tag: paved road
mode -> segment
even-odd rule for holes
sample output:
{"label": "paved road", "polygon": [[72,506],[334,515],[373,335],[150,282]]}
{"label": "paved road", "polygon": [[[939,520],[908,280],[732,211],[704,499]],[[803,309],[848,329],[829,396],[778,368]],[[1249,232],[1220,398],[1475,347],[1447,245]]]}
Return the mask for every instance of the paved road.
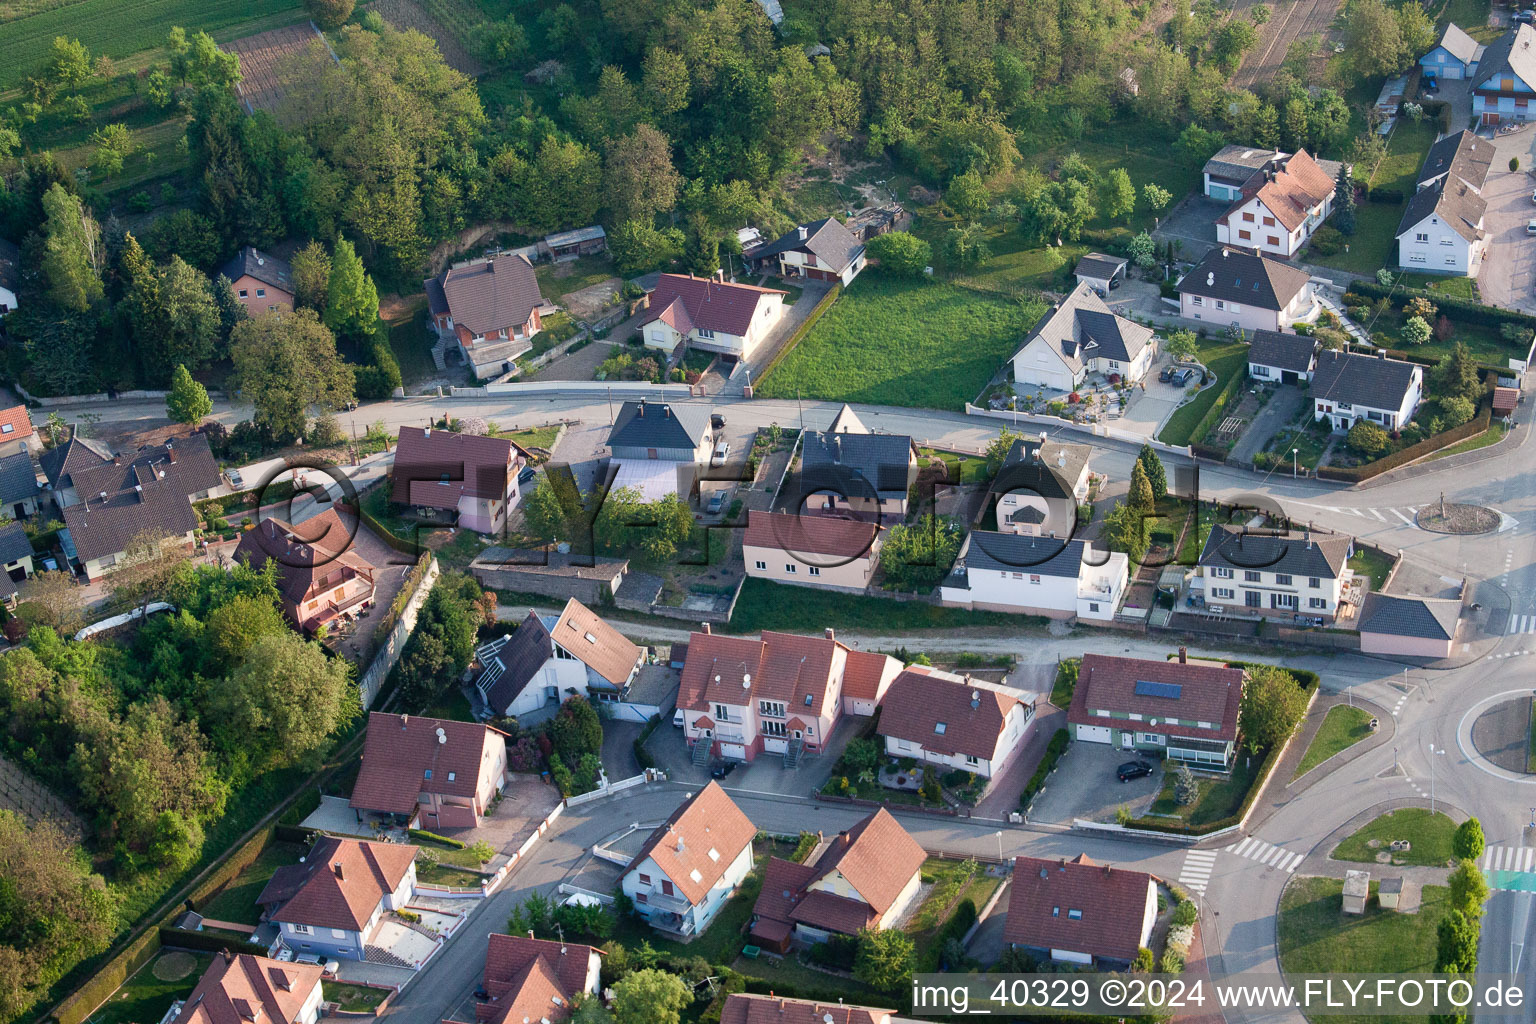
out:
{"label": "paved road", "polygon": [[[1480,941],[1478,961],[1479,971],[1491,974],[1513,974],[1518,976],[1528,996],[1536,991],[1536,912],[1536,892],[1495,891],[1487,905]],[[1501,1018],[1512,1023],[1536,1021],[1536,1007],[1528,999],[1522,1013]]]}

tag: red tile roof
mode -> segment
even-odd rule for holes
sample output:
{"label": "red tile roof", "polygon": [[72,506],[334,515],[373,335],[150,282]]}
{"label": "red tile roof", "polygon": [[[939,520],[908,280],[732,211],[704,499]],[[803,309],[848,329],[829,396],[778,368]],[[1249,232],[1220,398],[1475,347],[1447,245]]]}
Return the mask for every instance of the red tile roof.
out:
{"label": "red tile roof", "polygon": [[252,567],[259,569],[270,559],[275,562],[279,590],[289,603],[299,606],[312,592],[322,589],[318,581],[338,570],[348,569],[372,583],[376,568],[359,554],[352,542],[359,524],[351,512],[345,517],[334,506],[296,526],[274,517],[264,518],[243,534],[234,554],[235,561],[247,560]]}
{"label": "red tile roof", "polygon": [[741,706],[765,699],[785,702],[787,712],[821,716],[833,680],[838,676],[848,649],[833,639],[764,631],[759,640],[698,633],[691,634],[688,654],[681,677],[678,706],[690,710],[707,711],[712,703]]}
{"label": "red tile roof", "polygon": [[[492,738],[507,735],[487,725],[418,716],[373,712],[369,717],[363,759],[349,804],[354,808],[396,814],[413,814],[421,793],[433,793],[445,796],[468,797],[475,795],[483,764],[494,755]],[[440,729],[446,742],[438,742]]]}
{"label": "red tile roof", "polygon": [[899,662],[887,655],[861,650],[850,650],[847,656],[843,692],[845,698],[879,701],[883,695],[881,691],[881,681],[887,678],[887,670],[893,666],[899,668]]}
{"label": "red tile roof", "polygon": [[273,960],[248,954],[231,955],[226,952],[216,956],[173,1020],[173,1024],[271,1024],[293,1024],[304,1005],[321,983],[321,966]]}
{"label": "red tile roof", "polygon": [[[1244,678],[1243,670],[1209,665],[1086,654],[1083,658],[1068,714],[1070,724],[1102,725],[1111,720],[1091,713],[1096,710],[1141,714],[1149,721],[1157,718],[1156,732],[1172,735],[1235,740]],[[1138,682],[1156,684],[1150,690],[1177,686],[1178,696],[1159,696],[1136,692]],[[1213,728],[1168,723],[1167,719],[1212,723]]]}
{"label": "red tile roof", "polygon": [[764,995],[740,993],[728,996],[721,1013],[721,1024],[824,1024],[829,1016],[833,1024],[886,1024],[894,1011],[887,1009],[839,1003],[834,1004]]}
{"label": "red tile roof", "polygon": [[622,686],[627,682],[643,655],[642,649],[577,600],[571,597],[567,602],[551,634],[556,642],[604,679],[616,686]]}
{"label": "red tile roof", "polygon": [[317,841],[302,864],[279,867],[257,899],[258,906],[273,907],[269,918],[274,921],[359,931],[386,895],[394,891],[410,869],[417,851],[417,846],[326,837]]}
{"label": "red tile roof", "polygon": [[[1008,942],[1035,948],[1073,951],[1116,960],[1134,960],[1139,947],[1150,874],[1097,864],[1084,854],[1070,861],[1016,857],[1003,938]],[[1070,915],[1073,910],[1082,912],[1077,919]]]}
{"label": "red tile roof", "polygon": [[743,538],[743,545],[781,550],[798,554],[826,556],[815,563],[823,566],[844,564],[850,560],[876,555],[884,532],[879,525],[855,520],[830,517],[751,511]]}
{"label": "red tile roof", "polygon": [[484,499],[500,499],[506,494],[517,457],[527,455],[512,441],[493,437],[461,434],[445,430],[401,426],[392,475],[391,500],[398,503],[454,510],[463,495]]}
{"label": "red tile roof", "polygon": [[864,902],[822,890],[812,890],[804,893],[803,897],[791,912],[791,920],[814,928],[854,936],[860,929],[876,926],[880,917],[870,905]]}
{"label": "red tile roof", "polygon": [[654,831],[626,870],[633,870],[649,856],[690,903],[698,904],[755,837],[757,829],[717,783],[712,782],[677,809],[668,820]]}
{"label": "red tile roof", "polygon": [[[639,326],[662,319],[681,333],[687,333],[680,324],[737,336],[745,335],[758,311],[760,301],[767,295],[787,295],[785,291],[678,274],[662,274],[649,302],[650,315]],[[675,303],[680,303],[680,312]]]}
{"label": "red tile roof", "polygon": [[526,1018],[532,1021],[561,1019],[569,1015],[570,998],[585,990],[591,954],[602,952],[587,945],[534,939],[526,936],[491,933],[487,949],[483,985],[491,999],[476,1006],[477,1021],[519,1024]]}
{"label": "red tile roof", "polygon": [[1513,411],[1518,404],[1520,392],[1518,388],[1510,387],[1495,387],[1493,398],[1493,410],[1498,413],[1508,413]]}
{"label": "red tile roof", "polygon": [[0,411],[0,443],[32,438],[34,431],[26,406],[16,406]]}
{"label": "red tile roof", "polygon": [[1008,714],[1022,704],[1019,700],[1001,692],[973,685],[969,680],[960,680],[907,669],[892,682],[883,702],[878,734],[921,744],[925,750],[947,754],[960,754],[989,759],[993,757]]}
{"label": "red tile roof", "polygon": [[[1304,223],[1308,212],[1333,193],[1336,184],[1305,151],[1298,151],[1286,162],[1285,166],[1260,188],[1256,194],[1263,204],[1289,231],[1293,231]],[[1246,197],[1239,204],[1246,203]]]}

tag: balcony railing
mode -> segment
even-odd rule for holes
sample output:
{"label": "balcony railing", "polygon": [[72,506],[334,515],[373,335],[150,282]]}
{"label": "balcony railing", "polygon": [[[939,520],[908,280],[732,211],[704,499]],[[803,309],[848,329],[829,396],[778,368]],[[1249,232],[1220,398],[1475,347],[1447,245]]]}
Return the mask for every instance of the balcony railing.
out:
{"label": "balcony railing", "polygon": [[689,913],[693,906],[686,900],[675,895],[670,896],[654,889],[646,894],[647,898],[644,905],[667,912],[677,914],[681,916]]}

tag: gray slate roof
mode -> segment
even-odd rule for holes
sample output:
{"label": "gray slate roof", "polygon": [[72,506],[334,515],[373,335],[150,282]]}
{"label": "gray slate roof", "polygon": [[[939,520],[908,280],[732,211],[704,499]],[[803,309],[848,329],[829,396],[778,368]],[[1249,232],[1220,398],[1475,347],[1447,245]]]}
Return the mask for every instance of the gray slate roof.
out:
{"label": "gray slate roof", "polygon": [[976,530],[968,534],[956,560],[971,569],[1017,572],[1075,579],[1079,577],[1087,542],[1080,540],[1063,541],[1056,538],[1024,536],[1015,534]]}
{"label": "gray slate roof", "polygon": [[189,499],[192,494],[217,486],[221,478],[205,435],[194,434],[174,441],[175,462],[170,460],[170,450],[164,445],[147,448],[119,464],[109,462],[93,468],[77,470],[72,474],[80,502],[65,509],[63,515],[79,558],[84,561],[124,551],[135,537],[150,530],[177,537],[196,528],[199,522]]}
{"label": "gray slate roof", "polygon": [[20,277],[20,252],[18,246],[4,239],[0,239],[0,286],[14,292],[18,289]]}
{"label": "gray slate roof", "polygon": [[1492,142],[1481,138],[1469,131],[1463,130],[1433,143],[1426,155],[1417,179],[1420,188],[1424,187],[1425,183],[1450,173],[1480,190],[1485,183],[1496,155],[1496,149]]}
{"label": "gray slate roof", "polygon": [[13,562],[33,555],[34,551],[22,525],[14,520],[0,527],[0,564]]}
{"label": "gray slate roof", "polygon": [[1278,151],[1252,146],[1230,145],[1224,147],[1206,162],[1203,169],[1204,173],[1234,181],[1244,181],[1267,166],[1281,155]]}
{"label": "gray slate roof", "polygon": [[1315,398],[1384,410],[1398,410],[1420,368],[1416,364],[1372,355],[1326,350],[1319,353],[1311,389]]}
{"label": "gray slate roof", "polygon": [[1277,311],[1284,309],[1307,284],[1310,275],[1301,269],[1235,248],[1218,246],[1208,251],[1201,261],[1185,275],[1178,285],[1179,292],[1235,302],[1245,305]]}
{"label": "gray slate roof", "polygon": [[218,273],[226,277],[233,283],[243,276],[248,276],[290,294],[294,294],[291,267],[286,261],[262,252],[247,245],[233,258],[221,267]]}
{"label": "gray slate roof", "polygon": [[[850,474],[870,484],[882,499],[905,497],[915,476],[911,461],[913,442],[909,436],[888,434],[807,432],[802,449],[802,472],[807,481],[807,488],[825,484],[835,484],[842,475]],[[861,496],[853,492],[850,497]]]}
{"label": "gray slate roof", "polygon": [[1036,438],[1020,438],[1013,443],[994,482],[993,489],[999,496],[1007,490],[1016,490],[1031,487],[1044,498],[1067,498],[1073,496],[1072,489],[1092,455],[1092,446],[1048,440],[1043,444]]}
{"label": "gray slate roof", "polygon": [[[840,222],[831,216],[793,229],[773,242],[749,254],[755,260],[778,255],[785,252],[803,250],[814,254],[818,261],[838,274],[847,268],[864,248],[864,244]],[[805,237],[800,236],[803,229]]]}
{"label": "gray slate roof", "polygon": [[709,411],[704,407],[641,401],[625,401],[617,415],[608,439],[609,447],[696,449],[702,442],[709,429]]}
{"label": "gray slate roof", "polygon": [[1401,597],[1372,592],[1367,595],[1363,604],[1358,623],[1359,632],[1439,640],[1454,639],[1462,602],[1452,599],[1431,599],[1416,597]]}
{"label": "gray slate roof", "polygon": [[1482,234],[1482,224],[1487,205],[1486,199],[1460,181],[1448,178],[1418,192],[1407,202],[1395,236],[1400,238],[1432,215],[1437,216],[1468,242],[1475,242]]}
{"label": "gray slate roof", "polygon": [[1151,329],[1114,314],[1093,289],[1085,283],[1079,283],[1059,304],[1043,315],[1026,336],[1019,350],[1041,337],[1059,352],[1063,360],[1075,373],[1090,359],[1098,357],[1125,362],[1133,360],[1154,337]]}
{"label": "gray slate roof", "polygon": [[477,649],[476,660],[482,665],[482,674],[475,684],[496,715],[503,715],[553,653],[552,635],[540,617],[531,610],[514,632],[503,636]]}
{"label": "gray slate roof", "polygon": [[1332,535],[1310,536],[1303,532],[1249,532],[1227,525],[1214,525],[1198,561],[1202,567],[1222,567],[1237,570],[1256,570],[1292,574],[1298,576],[1336,578],[1341,575],[1352,547],[1352,539],[1346,536]]}
{"label": "gray slate roof", "polygon": [[1117,272],[1124,269],[1129,263],[1126,259],[1095,252],[1084,255],[1079,261],[1074,272],[1076,276],[1104,280],[1108,280]]}
{"label": "gray slate roof", "polygon": [[39,492],[35,471],[29,453],[22,452],[0,459],[0,503],[9,504],[35,497]]}
{"label": "gray slate roof", "polygon": [[1312,337],[1266,330],[1256,330],[1248,354],[1248,362],[1296,372],[1306,372],[1311,366],[1317,343]]}
{"label": "gray slate roof", "polygon": [[1453,23],[1448,23],[1437,45],[1445,50],[1464,64],[1470,64],[1475,62],[1482,47],[1469,34]]}
{"label": "gray slate roof", "polygon": [[478,335],[484,335],[526,323],[534,310],[544,304],[535,274],[527,259],[517,254],[504,253],[493,257],[449,268],[439,278],[447,305],[455,323]]}
{"label": "gray slate roof", "polygon": [[1528,85],[1536,85],[1536,31],[1530,24],[1520,24],[1488,46],[1479,62],[1474,84],[1480,85],[1494,79],[1511,74],[1515,75]]}

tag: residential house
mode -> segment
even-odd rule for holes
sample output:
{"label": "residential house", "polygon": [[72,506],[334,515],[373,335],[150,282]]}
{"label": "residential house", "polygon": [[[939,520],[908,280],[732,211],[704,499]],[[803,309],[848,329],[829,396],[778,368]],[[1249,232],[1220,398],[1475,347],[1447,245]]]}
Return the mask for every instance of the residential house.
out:
{"label": "residential house", "polygon": [[40,490],[35,467],[30,452],[20,452],[0,457],[0,508],[5,509],[13,519],[28,518],[37,512]]}
{"label": "residential house", "polygon": [[1078,965],[1094,965],[1106,969],[1123,969],[1135,960],[1140,949],[1148,946],[1158,910],[1157,885],[1151,874],[1096,863],[1084,853],[1070,860],[1016,857],[1003,936],[1010,946],[1043,959]]}
{"label": "residential house", "polygon": [[17,299],[20,287],[20,251],[17,245],[0,237],[0,317],[18,308]]}
{"label": "residential house", "polygon": [[1239,199],[1250,182],[1277,168],[1287,155],[1281,151],[1249,146],[1226,145],[1204,164],[1202,191],[1209,198],[1230,202]]}
{"label": "residential house", "polygon": [[140,449],[133,457],[121,456],[98,466],[71,471],[70,478],[81,500],[63,509],[64,528],[59,535],[66,558],[92,583],[110,572],[137,539],[157,536],[162,543],[190,550],[199,521],[191,502],[203,499],[223,481],[205,435],[198,433]]}
{"label": "residential house", "polygon": [[1133,383],[1143,379],[1156,354],[1156,338],[1151,329],[1114,314],[1089,283],[1079,282],[1061,302],[1055,305],[1037,321],[1012,359],[1016,391],[1042,388],[1064,392],[1076,391],[1091,372]]}
{"label": "residential house", "polygon": [[243,532],[233,558],[260,570],[270,560],[275,566],[279,598],[288,619],[302,632],[311,633],[319,627],[356,619],[374,602],[376,567],[361,555],[352,542],[359,525],[353,517],[345,520],[334,506],[296,526],[273,516],[259,519],[253,528]]}
{"label": "residential house", "polygon": [[622,403],[607,441],[612,458],[616,460],[656,460],[683,463],[708,463],[711,455],[712,438],[708,410],[692,405],[673,405],[641,399]]}
{"label": "residential house", "polygon": [[757,271],[775,273],[783,277],[839,282],[845,287],[853,282],[866,263],[864,242],[860,237],[832,216],[811,223],[797,226],[773,242],[743,254],[749,265]]}
{"label": "residential house", "polygon": [[1302,149],[1291,156],[1278,159],[1274,167],[1261,170],[1242,186],[1240,194],[1216,222],[1217,243],[1250,247],[1261,253],[1281,258],[1290,258],[1305,246],[1314,231],[1330,215],[1340,164],[1330,161],[1318,161]]}
{"label": "residential house", "polygon": [[783,317],[785,291],[723,281],[720,277],[697,277],[691,274],[661,274],[638,326],[647,347],[673,356],[682,345],[723,355],[730,360],[750,359]]}
{"label": "residential house", "polygon": [[1481,193],[1496,153],[1493,144],[1464,130],[1434,143],[1419,172],[1417,192],[1407,200],[1397,231],[1399,267],[1412,270],[1475,278],[1480,271],[1490,242],[1485,223],[1487,202]]}
{"label": "residential house", "polygon": [[1312,336],[1286,333],[1269,330],[1259,330],[1254,332],[1248,351],[1248,375],[1259,382],[1293,384],[1311,380],[1317,359],[1317,342]]}
{"label": "residential house", "polygon": [[16,585],[32,575],[34,553],[30,540],[21,524],[13,520],[0,525],[0,563],[5,569],[0,575],[0,598],[8,607],[14,605],[18,590]]}
{"label": "residential house", "polygon": [[324,999],[322,984],[323,967],[318,964],[279,961],[249,954],[234,954],[225,950],[215,955],[194,989],[185,999],[177,1001],[165,1019],[165,1024],[315,1024],[319,1020]]}
{"label": "residential house", "polygon": [[558,1022],[570,1016],[572,1000],[579,996],[596,998],[600,992],[601,950],[588,945],[536,939],[531,936],[510,935],[493,932],[489,933],[482,987],[488,998],[474,1004],[477,1024],[521,1024],[525,1021]]}
{"label": "residential house", "polygon": [[1352,572],[1346,564],[1353,553],[1353,538],[1336,535],[1312,535],[1310,531],[1255,531],[1220,524],[1213,526],[1200,555],[1191,589],[1204,600],[1206,610],[1217,614],[1270,616],[1284,618],[1295,616],[1331,620],[1338,616]]}
{"label": "residential house", "polygon": [[827,431],[804,432],[801,445],[800,490],[802,510],[825,515],[851,515],[873,521],[900,521],[906,514],[911,487],[917,481],[918,455],[915,443],[910,436],[872,433],[848,406],[844,405]]}
{"label": "residential house", "polygon": [[964,770],[989,779],[1003,773],[1013,755],[1024,746],[1035,719],[1036,705],[982,683],[944,671],[914,665],[901,672],[891,684],[882,707],[877,732],[884,739],[886,753],[893,758],[910,758],[946,769]]}
{"label": "residential house", "polygon": [[1421,166],[1416,185],[1417,190],[1427,189],[1443,182],[1460,182],[1480,193],[1497,158],[1497,150],[1492,142],[1481,138],[1471,131],[1463,130],[1443,138],[1431,145]]}
{"label": "residential house", "polygon": [[772,857],[766,865],[762,890],[754,906],[750,933],[754,944],[783,953],[792,943],[809,944],[824,941],[833,935],[856,936],[861,929],[886,929],[894,927],[913,905],[919,893],[922,869],[927,856],[923,849],[883,807],[829,841],[819,843],[804,864]]}
{"label": "residential house", "polygon": [[487,725],[421,716],[373,712],[369,715],[362,761],[349,803],[361,818],[364,813],[393,815],[399,823],[433,832],[477,827],[504,786],[507,764],[504,733]]}
{"label": "residential house", "polygon": [[1135,750],[1184,761],[1195,767],[1225,771],[1231,767],[1238,731],[1238,717],[1245,676],[1241,669],[1189,662],[1182,647],[1177,661],[1116,657],[1090,653],[1084,654],[1066,719],[1074,738],[1085,742],[1113,745],[1122,750]]}
{"label": "residential house", "polygon": [[458,358],[471,369],[477,380],[512,372],[516,358],[532,349],[532,337],[541,331],[545,303],[531,264],[525,256],[511,252],[457,263],[439,275],[424,282],[433,327]]}
{"label": "residential house", "polygon": [[110,450],[100,443],[79,435],[75,426],[71,424],[69,438],[41,452],[39,456],[39,464],[44,474],[55,505],[61,510],[79,501],[73,478],[74,473],[108,464],[114,460]]}
{"label": "residential house", "polygon": [[861,593],[870,583],[884,538],[884,528],[861,520],[755,511],[748,512],[748,524],[742,538],[746,575],[791,584]]}
{"label": "residential house", "polygon": [[850,648],[847,652],[843,681],[843,713],[871,717],[883,701],[890,685],[903,668],[900,661],[887,655]]}
{"label": "residential house", "polygon": [[391,476],[391,501],[397,505],[438,510],[446,514],[445,523],[481,533],[494,534],[504,529],[507,512],[520,501],[518,475],[530,456],[509,439],[463,434],[440,429],[401,426]]}
{"label": "residential house", "polygon": [[417,846],[323,836],[315,841],[302,863],[279,867],[256,899],[265,919],[278,925],[280,943],[299,954],[361,960],[386,911],[403,910],[415,893]]}
{"label": "residential house", "polygon": [[584,256],[606,253],[607,245],[606,232],[600,224],[587,227],[549,234],[544,238],[541,248],[547,251],[554,262],[564,262]]}
{"label": "residential house", "polygon": [[1526,122],[1536,115],[1536,41],[1536,30],[1530,23],[1519,23],[1487,47],[1479,58],[1475,73],[1472,77],[1472,114],[1485,126],[1509,122]]}
{"label": "residential house", "polygon": [[702,934],[753,868],[752,843],[758,829],[716,783],[712,782],[687,800],[652,834],[624,872],[619,886],[633,902],[635,912],[659,931],[684,938]]}
{"label": "residential house", "polygon": [[1213,247],[1179,282],[1180,314],[1183,318],[1206,321],[1218,327],[1235,326],[1243,329],[1282,331],[1296,322],[1314,319],[1319,310],[1308,273],[1298,268],[1245,251],[1225,246]]}
{"label": "residential house", "polygon": [[1327,417],[1334,431],[1348,430],[1358,420],[1367,420],[1389,431],[1402,429],[1411,421],[1422,397],[1424,368],[1415,363],[1388,358],[1382,349],[1371,355],[1326,349],[1318,354],[1311,388],[1315,422]]}
{"label": "residential house", "polygon": [[[706,623],[704,633],[692,633],[675,706],[684,712],[685,737],[701,762],[711,755],[749,762],[762,753],[783,754],[787,768],[795,766],[804,752],[816,753],[825,747],[843,712],[843,689],[851,652],[829,627],[824,638],[766,631],[758,638],[715,636]],[[873,688],[876,702],[884,670],[867,663],[858,666],[864,698]]]}
{"label": "residential house", "polygon": [[0,457],[7,457],[22,453],[30,454],[38,447],[36,434],[33,428],[28,411],[25,406],[16,406],[0,411]]}
{"label": "residential house", "polygon": [[1089,541],[1035,536],[1023,533],[973,530],[965,537],[953,568],[940,585],[941,603],[946,606],[1042,615],[1057,619],[1075,619],[1086,622],[1112,621],[1124,596],[1128,579],[1128,558],[1123,552],[1096,552]]}
{"label": "residential house", "polygon": [[1362,653],[1404,657],[1447,658],[1453,653],[1462,604],[1461,600],[1388,595],[1372,591],[1363,601],[1357,625]]}
{"label": "residential house", "polygon": [[228,278],[238,300],[250,316],[254,317],[268,312],[291,311],[294,307],[295,290],[290,263],[249,246],[245,246],[229,261],[219,269],[218,274]]}
{"label": "residential house", "polygon": [[866,207],[856,212],[850,217],[845,226],[859,240],[866,243],[875,237],[894,231],[909,231],[912,221],[912,214],[899,204],[893,203],[876,207]]}
{"label": "residential house", "polygon": [[1102,298],[1107,299],[1111,290],[1119,287],[1125,281],[1128,264],[1126,259],[1095,252],[1090,252],[1079,259],[1074,271],[1074,275],[1079,285],[1086,285]]}
{"label": "residential house", "polygon": [[1087,501],[1091,479],[1089,464],[1092,452],[1091,446],[1048,440],[1043,430],[1038,438],[1020,438],[1013,443],[991,485],[988,503],[977,509],[977,522],[983,518],[988,507],[993,508],[998,532],[1032,536],[1067,535],[1075,524],[1078,502]]}
{"label": "residential house", "polygon": [[646,653],[589,609],[571,597],[559,616],[541,616],[531,611],[516,630],[478,648],[472,671],[479,670],[475,685],[487,715],[515,717],[525,715],[552,701],[559,702],[577,694],[599,702],[621,702],[643,666]]}
{"label": "residential house", "polygon": [[894,1011],[890,1010],[842,1003],[841,999],[835,1004],[758,994],[736,993],[728,996],[721,1012],[721,1024],[890,1024]]}
{"label": "residential house", "polygon": [[1453,23],[1448,23],[1435,47],[1419,59],[1423,77],[1432,81],[1437,79],[1456,80],[1474,77],[1486,50],[1485,46],[1479,43],[1463,30]]}

